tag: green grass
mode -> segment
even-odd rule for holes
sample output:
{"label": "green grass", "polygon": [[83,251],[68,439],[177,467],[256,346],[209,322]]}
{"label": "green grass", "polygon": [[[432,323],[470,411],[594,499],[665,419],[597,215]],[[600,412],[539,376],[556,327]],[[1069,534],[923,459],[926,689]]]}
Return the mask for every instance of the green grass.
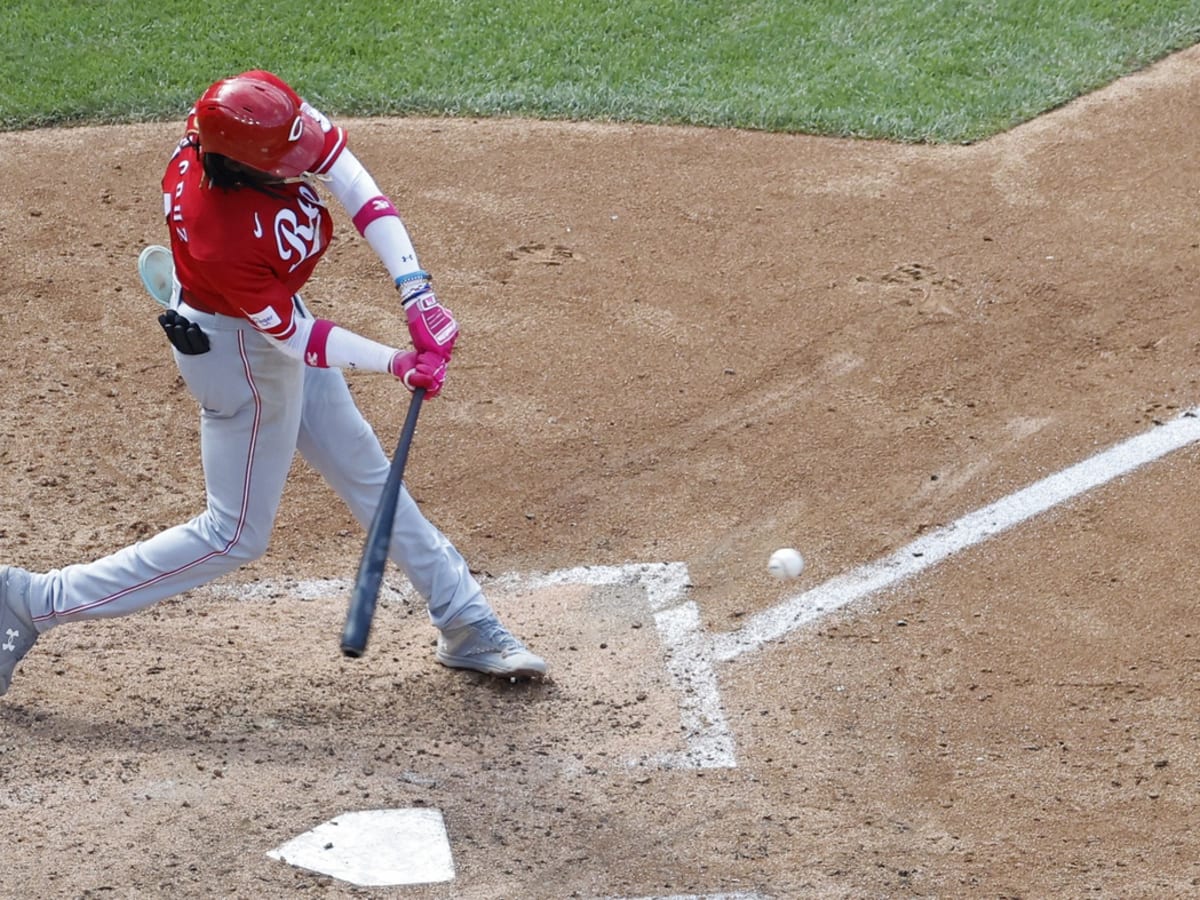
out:
{"label": "green grass", "polygon": [[179,118],[211,80],[252,67],[272,68],[329,114],[517,115],[530,117],[654,122],[937,142],[979,140],[1052,108],[1200,40],[1200,0],[660,0],[395,0],[388,2],[285,0],[265,5],[187,0],[5,0],[0,16],[0,129]]}

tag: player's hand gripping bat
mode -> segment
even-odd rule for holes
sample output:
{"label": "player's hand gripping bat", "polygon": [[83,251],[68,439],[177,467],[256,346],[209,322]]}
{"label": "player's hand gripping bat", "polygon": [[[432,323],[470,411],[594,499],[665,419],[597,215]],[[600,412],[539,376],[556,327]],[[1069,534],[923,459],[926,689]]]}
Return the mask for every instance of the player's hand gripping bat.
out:
{"label": "player's hand gripping bat", "polygon": [[415,429],[417,418],[426,390],[418,387],[413,392],[409,408],[376,512],[369,529],[350,602],[340,647],[344,655],[351,658],[361,657],[365,650],[390,547],[393,525],[407,457]]}

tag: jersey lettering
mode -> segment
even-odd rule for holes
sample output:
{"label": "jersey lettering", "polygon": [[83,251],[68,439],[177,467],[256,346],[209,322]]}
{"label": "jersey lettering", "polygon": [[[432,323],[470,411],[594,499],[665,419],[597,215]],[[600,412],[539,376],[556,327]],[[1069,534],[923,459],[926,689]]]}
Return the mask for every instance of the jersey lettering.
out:
{"label": "jersey lettering", "polygon": [[184,184],[181,178],[188,172],[190,162],[186,159],[179,159],[178,168],[181,180],[177,183],[172,193],[164,193],[164,212],[171,222],[175,223],[174,228],[175,233],[181,242],[187,243],[188,239],[187,229],[180,224],[184,221],[182,198],[184,191]]}
{"label": "jersey lettering", "polygon": [[293,271],[321,249],[321,212],[323,207],[317,195],[305,184],[299,188],[297,202],[299,213],[308,220],[302,222],[296,211],[289,208],[279,209],[274,224],[277,248],[281,260],[290,263],[289,271]]}

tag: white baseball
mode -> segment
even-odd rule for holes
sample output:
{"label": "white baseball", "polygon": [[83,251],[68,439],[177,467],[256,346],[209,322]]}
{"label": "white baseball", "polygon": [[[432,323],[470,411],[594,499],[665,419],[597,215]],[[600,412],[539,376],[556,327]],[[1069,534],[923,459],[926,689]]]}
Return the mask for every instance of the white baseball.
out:
{"label": "white baseball", "polygon": [[781,548],[771,554],[768,564],[768,572],[774,577],[782,580],[795,578],[799,576],[803,570],[805,564],[802,555],[796,550],[792,548]]}

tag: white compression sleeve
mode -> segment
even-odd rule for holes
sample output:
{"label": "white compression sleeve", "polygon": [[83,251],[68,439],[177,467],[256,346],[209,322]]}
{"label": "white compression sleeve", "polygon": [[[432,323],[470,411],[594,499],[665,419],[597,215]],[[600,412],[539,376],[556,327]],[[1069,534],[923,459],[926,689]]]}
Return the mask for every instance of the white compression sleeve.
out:
{"label": "white compression sleeve", "polygon": [[385,373],[389,373],[392,361],[399,350],[386,346],[338,326],[334,326],[327,335],[325,351],[325,360],[328,367],[346,368]]}
{"label": "white compression sleeve", "polygon": [[393,205],[379,190],[377,183],[353,153],[347,147],[339,156],[323,180],[330,191],[351,217],[356,227],[365,238],[387,269],[393,280],[420,270],[415,250],[408,232]]}
{"label": "white compression sleeve", "polygon": [[327,320],[297,317],[292,335],[284,340],[272,339],[274,344],[284,353],[294,358],[302,359],[309,366],[323,368],[332,367],[384,373],[390,373],[392,359],[400,351],[356,334]]}

